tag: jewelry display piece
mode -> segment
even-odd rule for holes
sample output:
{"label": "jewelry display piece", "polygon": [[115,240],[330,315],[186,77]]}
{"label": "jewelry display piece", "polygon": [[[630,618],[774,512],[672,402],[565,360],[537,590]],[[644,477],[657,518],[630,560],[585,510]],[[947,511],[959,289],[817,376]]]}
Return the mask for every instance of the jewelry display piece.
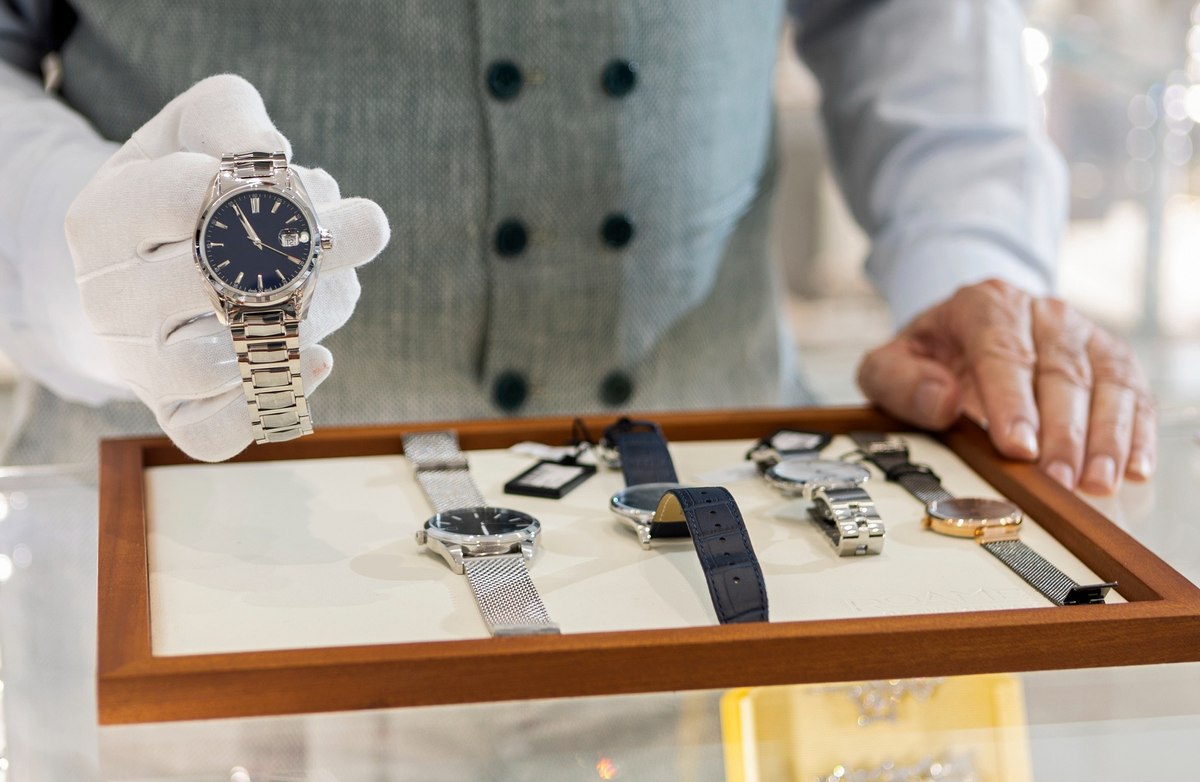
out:
{"label": "jewelry display piece", "polygon": [[311,417],[301,377],[299,327],[306,315],[316,284],[320,253],[333,247],[332,235],[319,227],[309,198],[298,175],[289,166],[284,152],[224,154],[195,231],[193,254],[219,321],[230,328],[256,444],[285,441],[313,432]]}
{"label": "jewelry display piece", "polygon": [[974,498],[956,498],[943,487],[939,478],[929,466],[911,463],[907,446],[901,439],[874,432],[856,432],[851,435],[864,457],[884,472],[888,480],[898,483],[926,505],[925,527],[944,535],[973,538],[985,549],[1056,605],[1100,604],[1116,582],[1081,585],[1018,539],[1023,515],[1018,507],[1005,500]]}
{"label": "jewelry display piece", "polygon": [[657,424],[647,421],[639,421],[623,418],[606,429],[597,450],[601,461],[612,469],[621,468],[627,486],[610,497],[610,509],[637,534],[641,546],[648,550],[653,539],[688,537],[687,529],[684,525],[662,524],[655,522],[655,513],[665,492],[675,488],[685,488],[678,480],[665,438]]}
{"label": "jewelry display piece", "polygon": [[876,767],[853,769],[839,763],[828,775],[821,775],[816,778],[816,782],[982,782],[970,754],[956,753],[942,758],[926,757],[911,765],[899,765],[891,761],[886,761]]}
{"label": "jewelry display piece", "polygon": [[455,433],[446,431],[404,435],[403,450],[415,467],[415,477],[436,512],[416,534],[416,541],[441,555],[454,572],[467,577],[484,620],[493,635],[551,634],[560,630],[550,618],[528,573],[526,564],[536,553],[542,526],[535,518],[519,511],[488,506],[470,476],[466,456],[461,450]]}
{"label": "jewelry display piece", "polygon": [[726,489],[720,487],[672,488],[663,494],[654,515],[654,524],[673,525],[684,530],[680,536],[690,536],[705,574],[714,608],[721,624],[768,620],[768,605],[765,581],[736,502]]}
{"label": "jewelry display piece", "polygon": [[939,677],[864,682],[857,684],[818,688],[818,692],[846,695],[857,706],[859,713],[857,724],[862,728],[877,722],[896,721],[898,706],[907,699],[922,701],[929,699],[946,679]]}

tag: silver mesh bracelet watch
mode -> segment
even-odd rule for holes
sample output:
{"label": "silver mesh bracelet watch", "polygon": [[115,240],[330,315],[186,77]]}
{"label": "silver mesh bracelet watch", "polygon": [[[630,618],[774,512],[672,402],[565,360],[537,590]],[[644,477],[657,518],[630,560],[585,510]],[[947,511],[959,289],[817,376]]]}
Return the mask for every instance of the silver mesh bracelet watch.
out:
{"label": "silver mesh bracelet watch", "polygon": [[938,476],[927,466],[910,462],[907,446],[901,439],[874,432],[853,432],[851,436],[866,459],[881,469],[889,480],[898,483],[926,505],[924,527],[944,535],[972,538],[1056,605],[1102,604],[1109,590],[1116,586],[1115,582],[1080,585],[1018,538],[1024,515],[1016,505],[1006,500],[979,498],[956,498],[943,487]]}
{"label": "silver mesh bracelet watch", "polygon": [[220,321],[230,328],[255,442],[261,444],[290,440],[314,431],[301,377],[299,329],[315,288],[321,252],[332,248],[332,236],[318,226],[311,202],[298,175],[290,168],[284,153],[250,152],[223,155],[195,233],[194,259],[207,284],[206,288]]}
{"label": "silver mesh bracelet watch", "polygon": [[484,620],[492,635],[554,634],[559,632],[558,625],[552,621],[528,573],[526,563],[536,552],[540,536],[540,522],[527,514],[513,510],[488,506],[470,476],[467,460],[453,431],[407,434],[403,439],[404,451],[415,467],[415,477],[436,512],[416,535],[416,541],[441,555],[456,573],[466,575]]}

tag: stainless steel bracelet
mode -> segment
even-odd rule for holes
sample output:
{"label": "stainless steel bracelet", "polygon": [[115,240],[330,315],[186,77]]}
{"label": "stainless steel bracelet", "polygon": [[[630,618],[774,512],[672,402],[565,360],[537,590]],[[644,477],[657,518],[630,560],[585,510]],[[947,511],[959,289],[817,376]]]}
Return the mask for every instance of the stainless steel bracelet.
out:
{"label": "stainless steel bracelet", "polygon": [[410,434],[403,436],[404,453],[416,467],[416,478],[430,503],[438,513],[461,508],[484,506],[486,502],[470,475],[466,456],[460,448],[456,434],[448,431]]}
{"label": "stainless steel bracelet", "polygon": [[[248,308],[229,312],[230,328],[249,410],[255,442],[259,444],[286,441],[311,433],[313,428],[301,376],[299,350],[299,316],[287,306],[274,309]],[[237,154],[223,154],[219,172],[239,180],[252,180],[279,185],[287,176],[288,162],[284,152],[250,152]]]}
{"label": "stainless steel bracelet", "polygon": [[869,494],[861,488],[826,489],[819,488],[813,492],[813,518],[830,539],[839,556],[856,556],[882,553],[885,538],[885,527]]}
{"label": "stainless steel bracelet", "polygon": [[287,441],[312,432],[313,428],[301,377],[299,349],[299,317],[286,309],[261,310],[249,309],[230,313],[230,327],[256,444]]}
{"label": "stainless steel bracelet", "polygon": [[556,634],[560,632],[558,625],[552,621],[528,573],[524,556],[517,554],[469,557],[464,560],[464,570],[486,624],[492,635]]}

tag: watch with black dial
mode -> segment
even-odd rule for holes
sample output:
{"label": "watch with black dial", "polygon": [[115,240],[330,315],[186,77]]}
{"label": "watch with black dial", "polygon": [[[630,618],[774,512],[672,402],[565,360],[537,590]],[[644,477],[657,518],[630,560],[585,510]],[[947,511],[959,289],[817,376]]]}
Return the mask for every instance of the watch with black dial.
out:
{"label": "watch with black dial", "polygon": [[818,457],[822,450],[830,444],[832,437],[829,433],[798,430],[784,428],[778,430],[763,438],[747,452],[746,458],[753,461],[761,471],[765,471],[775,464],[788,459],[813,459]]}
{"label": "watch with black dial", "polygon": [[874,502],[862,486],[870,477],[870,472],[859,464],[836,460],[789,458],[774,464],[763,473],[764,480],[786,495],[802,497],[810,502],[809,515],[829,539],[839,556],[855,556],[882,553],[886,535],[885,525],[878,515]]}
{"label": "watch with black dial", "polygon": [[678,537],[691,537],[705,575],[713,606],[720,624],[768,621],[768,604],[765,580],[753,549],[738,506],[729,491],[720,487],[670,488],[662,494],[653,517],[654,523],[664,527],[676,526],[685,529]]}
{"label": "watch with black dial", "polygon": [[1019,539],[1023,515],[1016,505],[1006,500],[982,498],[956,498],[944,488],[938,476],[928,466],[911,463],[907,446],[902,439],[874,432],[856,432],[851,435],[866,459],[881,469],[890,481],[898,483],[926,505],[924,527],[941,534],[973,539],[1056,605],[1100,604],[1116,582],[1085,585],[1079,584]]}
{"label": "watch with black dial", "polygon": [[417,480],[436,512],[416,534],[416,540],[442,556],[454,572],[466,576],[489,631],[494,635],[554,634],[560,630],[551,619],[528,573],[526,563],[536,554],[541,528],[537,519],[520,511],[488,506],[470,476],[466,456],[461,450],[455,433],[447,431],[404,435],[404,451],[415,467]]}
{"label": "watch with black dial", "polygon": [[315,289],[321,251],[332,249],[332,236],[320,227],[302,183],[282,152],[224,154],[198,222],[194,240],[194,257],[219,320],[230,328],[256,444],[283,441],[313,432],[312,423],[300,371],[299,329]]}
{"label": "watch with black dial", "polygon": [[621,468],[627,486],[610,497],[610,509],[636,533],[643,548],[649,548],[652,539],[689,537],[686,526],[678,524],[664,525],[655,521],[655,512],[664,493],[670,489],[683,488],[677,477],[665,438],[657,424],[647,421],[639,421],[623,418],[606,429],[598,449],[602,461],[611,468]]}

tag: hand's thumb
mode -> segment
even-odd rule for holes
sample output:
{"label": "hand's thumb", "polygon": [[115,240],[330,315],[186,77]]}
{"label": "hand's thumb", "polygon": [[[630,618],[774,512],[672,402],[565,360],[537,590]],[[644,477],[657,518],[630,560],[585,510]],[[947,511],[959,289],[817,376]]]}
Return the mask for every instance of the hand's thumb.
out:
{"label": "hand's thumb", "polygon": [[935,360],[919,354],[907,338],[900,337],[868,353],[860,363],[857,379],[860,388],[867,398],[893,416],[921,427],[936,430],[946,428],[956,420],[960,412],[961,396],[959,385],[951,370]]}

